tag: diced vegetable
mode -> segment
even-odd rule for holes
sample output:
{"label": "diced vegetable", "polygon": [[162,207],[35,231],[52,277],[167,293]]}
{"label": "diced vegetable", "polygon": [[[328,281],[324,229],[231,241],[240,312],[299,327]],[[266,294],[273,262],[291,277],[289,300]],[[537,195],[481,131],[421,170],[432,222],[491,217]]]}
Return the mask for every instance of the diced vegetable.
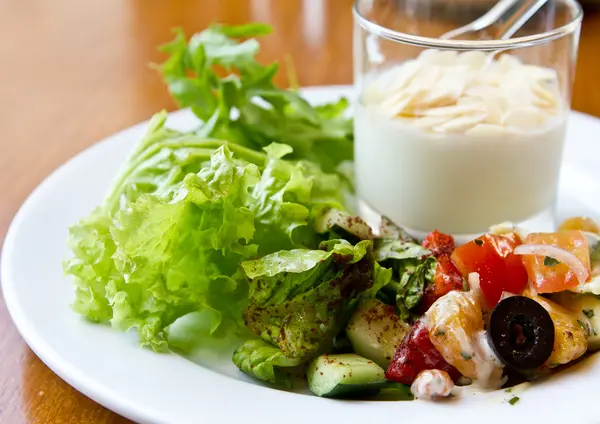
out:
{"label": "diced vegetable", "polygon": [[401,341],[410,330],[410,325],[404,323],[396,313],[395,308],[376,299],[366,299],[361,302],[355,311],[346,328],[346,333],[355,352],[375,362],[382,367],[388,367]]}
{"label": "diced vegetable", "polygon": [[470,274],[469,281],[471,288],[469,292],[452,291],[435,302],[425,315],[429,329],[429,336],[432,344],[441,354],[445,361],[456,368],[462,375],[478,382],[483,387],[497,388],[500,386],[503,366],[495,361],[494,357],[490,355],[484,330],[480,292],[476,274]]}
{"label": "diced vegetable", "polygon": [[454,239],[451,235],[447,235],[434,230],[427,235],[422,244],[423,247],[428,249],[437,261],[434,278],[426,283],[423,296],[417,310],[422,313],[426,312],[433,303],[438,299],[453,290],[463,290],[463,278],[460,272],[456,267],[450,257],[455,248],[455,244]]}
{"label": "diced vegetable", "polygon": [[534,300],[525,296],[513,295],[501,300],[491,313],[486,331],[489,343],[499,359],[513,370],[523,373],[535,373],[550,357],[554,348],[555,332],[555,327],[549,312],[540,304]]}
{"label": "diced vegetable", "polygon": [[413,326],[398,348],[392,362],[386,372],[386,377],[390,380],[409,385],[415,380],[421,371],[429,369],[438,369],[447,372],[455,382],[460,376],[460,372],[446,361],[442,355],[431,342],[430,337],[430,333],[427,327],[424,319],[419,319]]}
{"label": "diced vegetable", "polygon": [[588,344],[587,333],[587,329],[582,321],[578,319],[577,315],[564,308],[558,304],[548,299],[541,296],[535,296],[527,295],[539,303],[549,312],[555,327],[555,334],[554,349],[546,364],[550,368],[568,363],[580,357],[586,352]]}
{"label": "diced vegetable", "polygon": [[361,218],[357,216],[353,216],[345,212],[332,208],[322,215],[319,219],[315,221],[315,228],[318,233],[332,232],[332,238],[340,238],[345,239],[351,242],[356,242],[363,240],[372,239],[374,236],[371,227]]}
{"label": "diced vegetable", "polygon": [[588,217],[572,217],[565,220],[559,227],[559,231],[581,231],[588,232],[596,234],[600,234],[600,228],[596,222],[592,219]]}
{"label": "diced vegetable", "polygon": [[[538,293],[552,293],[561,291],[576,287],[580,284],[579,278],[575,270],[571,268],[568,264],[558,261],[553,257],[537,255],[523,255],[523,261],[529,278],[532,282],[533,286]],[[566,232],[548,233],[532,233],[525,239],[525,244],[532,245],[547,245],[562,249],[575,257],[589,275],[591,271],[590,262],[590,252],[587,240],[584,234],[580,231],[564,231]]]}
{"label": "diced vegetable", "polygon": [[424,314],[436,300],[454,290],[462,290],[464,286],[464,280],[460,272],[454,264],[449,255],[443,254],[437,258],[438,262],[437,263],[434,280],[426,285],[423,297],[419,305],[418,310]]}
{"label": "diced vegetable", "polygon": [[403,229],[392,222],[388,217],[382,216],[379,227],[379,237],[383,239],[393,239],[402,241],[407,242],[416,243],[416,240],[412,237]]}
{"label": "diced vegetable", "polygon": [[567,292],[561,292],[552,296],[552,300],[571,312],[578,317],[578,319],[585,327],[588,334],[588,351],[596,350],[600,349],[600,298],[594,295],[588,294],[578,294]]}
{"label": "diced vegetable", "polygon": [[453,237],[449,235],[441,233],[436,230],[434,230],[427,235],[422,244],[422,246],[430,251],[433,255],[437,257],[441,255],[451,255],[455,248],[455,243]]}
{"label": "diced vegetable", "polygon": [[452,259],[464,277],[474,272],[479,274],[481,290],[488,308],[493,308],[498,302],[503,292],[519,294],[524,290],[527,284],[527,274],[520,257],[513,254],[513,250],[521,243],[519,236],[513,233],[499,235],[487,234],[455,249],[452,255]]}
{"label": "diced vegetable", "polygon": [[336,355],[321,355],[310,363],[307,370],[307,377],[310,391],[318,396],[329,397],[364,397],[377,394],[384,386],[386,382],[384,371],[381,367],[372,361],[355,354],[340,354]]}
{"label": "diced vegetable", "polygon": [[600,295],[600,237],[591,233],[585,233],[590,249],[590,257],[591,273],[590,277],[586,283],[569,289],[570,291],[578,293],[587,293],[596,295]]}

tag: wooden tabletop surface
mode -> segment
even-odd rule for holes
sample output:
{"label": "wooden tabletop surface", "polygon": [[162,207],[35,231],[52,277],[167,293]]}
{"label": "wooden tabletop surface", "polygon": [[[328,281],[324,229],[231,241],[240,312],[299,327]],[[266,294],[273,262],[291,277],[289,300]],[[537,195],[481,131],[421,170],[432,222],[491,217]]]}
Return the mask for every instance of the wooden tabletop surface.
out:
{"label": "wooden tabletop surface", "polygon": [[[274,34],[264,39],[260,56],[264,61],[283,60],[287,54],[292,57],[300,85],[345,84],[352,82],[351,40],[352,32],[351,0],[169,0],[85,0],[0,0],[0,244],[17,209],[34,187],[57,166],[103,137],[147,118],[162,108],[176,108],[156,73],[148,67],[148,63],[162,60],[155,47],[172,38],[171,27],[180,26],[190,33],[201,29],[212,21],[239,24],[249,21],[271,22],[275,29]],[[45,366],[26,345],[13,326],[0,295],[0,423],[122,423],[127,421],[93,402],[70,387]],[[600,47],[600,11],[588,10],[583,25],[573,103],[574,109],[600,117],[600,61],[596,58]],[[285,77],[280,74],[279,83],[285,83]]]}

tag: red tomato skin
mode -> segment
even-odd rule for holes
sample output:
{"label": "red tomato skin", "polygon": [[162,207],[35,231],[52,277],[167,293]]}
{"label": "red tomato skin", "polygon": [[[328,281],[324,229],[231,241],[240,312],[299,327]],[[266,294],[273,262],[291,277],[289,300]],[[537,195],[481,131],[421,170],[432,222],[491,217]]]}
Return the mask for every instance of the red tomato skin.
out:
{"label": "red tomato skin", "polygon": [[430,339],[429,335],[429,331],[423,319],[419,319],[413,326],[398,347],[391,363],[386,371],[385,375],[387,379],[409,385],[412,383],[420,372],[427,369],[439,369],[447,372],[454,382],[462,375],[456,368],[447,363],[439,351],[435,348]]}
{"label": "red tomato skin", "polygon": [[[545,257],[541,256],[527,255],[522,255],[522,261],[527,271],[529,277],[535,289],[539,293],[553,293],[576,287],[579,283],[578,276],[565,264],[561,263],[551,266],[544,265]],[[590,254],[586,236],[580,231],[565,231],[554,233],[532,233],[527,236],[524,244],[544,244],[557,246],[568,251],[576,256],[591,274]]]}
{"label": "red tomato skin", "polygon": [[500,235],[486,234],[470,242],[455,249],[452,255],[452,259],[464,277],[467,278],[470,273],[475,272],[479,274],[482,293],[487,307],[492,308],[498,303],[503,292],[509,292],[517,294],[521,294],[527,285],[528,279],[527,274],[520,257],[512,253],[515,247],[522,243],[519,236],[514,233]]}
{"label": "red tomato skin", "polygon": [[436,258],[441,255],[451,255],[455,248],[455,241],[451,235],[443,234],[436,230],[434,230],[427,235],[422,244],[423,247],[431,251]]}

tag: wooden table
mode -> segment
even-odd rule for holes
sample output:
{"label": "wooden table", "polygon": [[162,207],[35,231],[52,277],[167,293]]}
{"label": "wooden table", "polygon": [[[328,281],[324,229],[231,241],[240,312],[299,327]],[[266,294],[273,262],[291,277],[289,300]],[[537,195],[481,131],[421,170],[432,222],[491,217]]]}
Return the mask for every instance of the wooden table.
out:
{"label": "wooden table", "polygon": [[[264,61],[281,60],[288,54],[292,57],[300,85],[344,84],[352,82],[351,42],[352,20],[350,9],[352,0],[205,0],[201,1],[117,0],[0,0],[0,244],[11,219],[24,199],[39,182],[61,163],[105,136],[145,119],[161,108],[175,108],[157,74],[146,65],[150,62],[162,60],[155,47],[172,38],[171,27],[181,26],[190,34],[213,21],[239,24],[252,20],[274,24],[275,34],[264,39],[260,56]],[[10,321],[4,304],[0,299],[0,423],[121,423],[127,421],[91,401],[66,384],[45,366],[27,347]],[[600,61],[596,59],[600,46],[600,12],[588,11],[582,31],[578,68],[573,104],[575,109],[600,117]],[[286,83],[284,74],[279,76],[279,83]]]}

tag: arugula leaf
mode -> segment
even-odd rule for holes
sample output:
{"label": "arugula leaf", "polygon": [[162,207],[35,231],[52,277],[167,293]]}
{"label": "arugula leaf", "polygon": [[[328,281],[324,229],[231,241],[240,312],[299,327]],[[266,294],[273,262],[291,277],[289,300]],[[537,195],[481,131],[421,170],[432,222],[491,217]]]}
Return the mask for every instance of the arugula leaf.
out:
{"label": "arugula leaf", "polygon": [[401,319],[406,322],[410,321],[412,316],[411,310],[419,304],[427,284],[433,281],[437,264],[436,260],[428,250],[413,242],[393,239],[380,239],[375,241],[374,257],[383,266],[390,267],[393,271],[391,281],[378,293],[378,297],[383,301],[397,306]]}
{"label": "arugula leaf", "polygon": [[[270,27],[259,24],[249,24],[241,27],[214,25],[190,38],[188,43],[182,30],[177,30],[175,39],[160,48],[170,56],[159,68],[170,91],[181,107],[189,107],[201,120],[213,122],[214,129],[210,136],[224,139],[256,149],[266,146],[273,142],[284,143],[294,148],[290,159],[306,159],[318,164],[327,172],[334,172],[339,163],[353,159],[353,133],[351,120],[344,116],[349,103],[345,99],[315,108],[310,105],[295,91],[278,89],[272,81],[279,68],[277,64],[262,66],[255,59],[260,44],[253,38],[269,33]],[[221,78],[217,68],[237,71]]]}

